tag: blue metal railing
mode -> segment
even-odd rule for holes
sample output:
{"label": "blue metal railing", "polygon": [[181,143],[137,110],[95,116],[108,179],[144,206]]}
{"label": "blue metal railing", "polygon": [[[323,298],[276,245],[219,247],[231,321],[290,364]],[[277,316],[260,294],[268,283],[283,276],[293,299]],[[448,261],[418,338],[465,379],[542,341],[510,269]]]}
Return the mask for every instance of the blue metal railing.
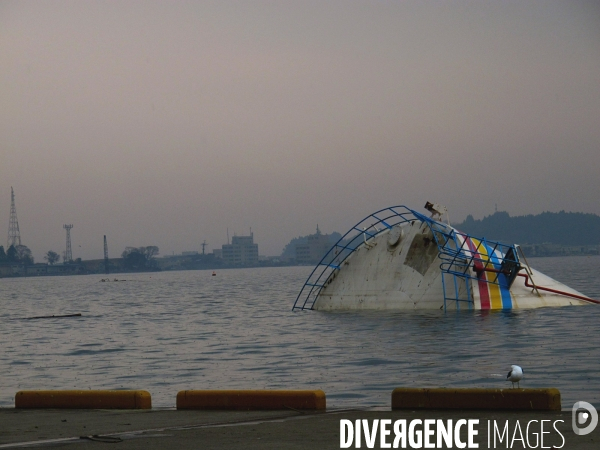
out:
{"label": "blue metal railing", "polygon": [[405,222],[417,220],[415,212],[401,205],[379,210],[359,222],[340,238],[324,256],[313,270],[299,293],[293,306],[293,310],[313,309],[313,305],[324,286],[333,279],[342,266],[345,260],[361,245],[369,245],[368,241],[394,226]]}
{"label": "blue metal railing", "polygon": [[471,291],[471,280],[497,285],[505,289],[509,289],[521,267],[517,254],[516,246],[489,240],[485,238],[475,238],[468,234],[459,232],[450,226],[434,220],[419,213],[415,212],[418,218],[429,225],[438,246],[444,298],[444,309],[447,309],[447,301],[455,301],[456,309],[460,309],[461,302],[465,302],[470,310],[473,305],[473,297]]}
{"label": "blue metal railing", "polygon": [[[362,245],[369,246],[373,238],[396,225],[417,220],[428,225],[438,247],[444,299],[444,310],[448,301],[456,301],[456,308],[460,309],[461,303],[466,303],[469,310],[473,305],[470,279],[475,279],[509,288],[521,267],[517,255],[515,246],[484,239],[476,239],[449,226],[401,205],[383,209],[371,214],[351,228],[325,255],[313,270],[298,295],[292,309],[313,309],[314,304],[323,288],[331,282],[347,258]],[[488,275],[482,278],[482,272]]]}

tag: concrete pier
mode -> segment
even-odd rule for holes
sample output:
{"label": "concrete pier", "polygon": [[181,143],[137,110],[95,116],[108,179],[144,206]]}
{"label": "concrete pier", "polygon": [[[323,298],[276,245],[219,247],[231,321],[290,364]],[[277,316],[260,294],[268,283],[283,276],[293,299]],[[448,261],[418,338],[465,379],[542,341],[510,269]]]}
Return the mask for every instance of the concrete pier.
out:
{"label": "concrete pier", "polygon": [[[528,437],[532,444],[541,421],[545,420],[544,448],[561,447],[567,449],[596,450],[600,442],[600,427],[587,436],[577,436],[572,430],[571,411],[490,411],[442,410],[392,410],[388,407],[377,409],[310,411],[207,411],[163,409],[139,410],[40,410],[0,408],[0,449],[45,447],[77,449],[104,448],[105,443],[118,442],[118,449],[316,449],[340,449],[341,419],[354,423],[358,420],[367,420],[371,425],[375,420],[406,421],[433,419],[448,420],[479,419],[478,434],[474,439],[481,449],[490,448],[487,435],[488,423],[495,421],[502,428],[508,420],[508,435],[512,437],[518,420],[522,434],[526,435],[526,425],[530,424]],[[460,427],[460,438],[467,441],[467,426]],[[373,448],[381,448],[379,433]],[[517,440],[512,448],[526,448]],[[392,443],[395,437],[392,430],[387,442]],[[496,443],[495,448],[507,448],[506,444]],[[361,448],[368,448],[363,436]],[[356,448],[355,442],[348,448]]]}

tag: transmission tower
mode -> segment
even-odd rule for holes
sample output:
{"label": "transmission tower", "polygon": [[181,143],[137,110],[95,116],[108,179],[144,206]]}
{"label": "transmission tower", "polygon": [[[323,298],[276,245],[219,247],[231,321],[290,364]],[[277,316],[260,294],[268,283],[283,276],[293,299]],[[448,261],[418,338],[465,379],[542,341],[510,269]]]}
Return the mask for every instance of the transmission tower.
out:
{"label": "transmission tower", "polygon": [[8,236],[7,245],[7,249],[12,245],[16,247],[17,246],[21,245],[21,240],[16,210],[15,204],[15,200],[14,191],[11,185],[11,199],[10,218]]}
{"label": "transmission tower", "polygon": [[73,227],[73,225],[71,224],[67,224],[63,225],[63,227],[66,231],[66,250],[63,259],[63,263],[72,262],[72,255],[71,242],[70,231]]}
{"label": "transmission tower", "polygon": [[109,263],[108,252],[107,239],[105,234],[104,237],[104,255],[105,273],[108,274],[109,272]]}

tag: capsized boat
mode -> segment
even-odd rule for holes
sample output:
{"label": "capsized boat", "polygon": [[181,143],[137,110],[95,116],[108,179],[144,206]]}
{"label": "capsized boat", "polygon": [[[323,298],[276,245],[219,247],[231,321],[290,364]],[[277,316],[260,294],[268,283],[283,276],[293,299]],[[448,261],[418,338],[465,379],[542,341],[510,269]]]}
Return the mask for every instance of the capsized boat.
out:
{"label": "capsized boat", "polygon": [[293,309],[338,310],[352,310],[373,309],[398,310],[432,309],[445,310],[472,309],[476,310],[537,308],[541,307],[596,304],[600,303],[530,267],[520,246],[472,236],[457,230],[441,220],[446,211],[444,207],[427,202],[425,208],[432,213],[430,217],[403,206],[385,208],[370,215],[350,229],[326,254],[311,273],[295,301]]}

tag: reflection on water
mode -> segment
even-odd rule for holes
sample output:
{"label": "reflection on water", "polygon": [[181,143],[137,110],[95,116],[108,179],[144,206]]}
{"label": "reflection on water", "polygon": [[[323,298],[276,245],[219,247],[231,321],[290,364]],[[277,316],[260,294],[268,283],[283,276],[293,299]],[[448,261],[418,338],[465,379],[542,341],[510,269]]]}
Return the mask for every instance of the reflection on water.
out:
{"label": "reflection on water", "polygon": [[[0,406],[14,406],[14,394],[20,389],[147,389],[152,393],[154,406],[174,406],[177,390],[225,388],[320,388],[327,393],[329,407],[389,405],[392,388],[404,386],[510,387],[504,380],[511,364],[523,365],[526,374],[522,387],[557,387],[562,391],[564,408],[578,400],[600,403],[600,335],[598,331],[600,307],[572,307],[505,312],[413,313],[367,312],[357,313],[290,312],[295,297],[312,267],[221,270],[212,278],[210,270],[145,274],[111,275],[125,281],[101,283],[102,275],[0,280]],[[532,258],[532,266],[588,295],[600,299],[600,257]],[[24,317],[80,313],[82,317],[55,319],[17,320]]]}

